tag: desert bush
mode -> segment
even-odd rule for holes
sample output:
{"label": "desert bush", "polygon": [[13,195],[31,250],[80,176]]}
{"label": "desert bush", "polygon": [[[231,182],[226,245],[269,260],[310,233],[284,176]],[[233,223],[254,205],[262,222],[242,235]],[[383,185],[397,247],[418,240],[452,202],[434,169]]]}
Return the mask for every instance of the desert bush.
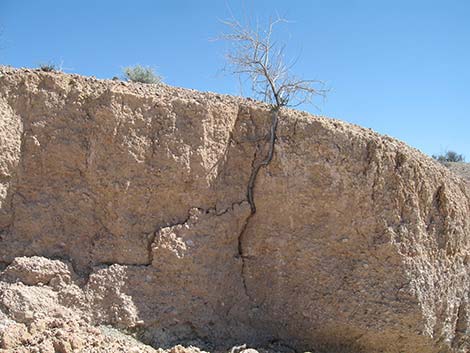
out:
{"label": "desert bush", "polygon": [[151,67],[146,67],[139,65],[131,67],[125,67],[123,70],[124,75],[126,80],[133,82],[137,82],[149,84],[156,84],[161,82],[161,77],[157,75]]}
{"label": "desert bush", "polygon": [[448,151],[443,154],[437,155],[433,155],[432,158],[440,162],[463,162],[465,161],[465,157],[461,154],[456,153],[458,152],[452,151]]}
{"label": "desert bush", "polygon": [[43,63],[39,64],[39,69],[42,71],[47,72],[60,71],[60,70],[56,64],[50,62],[48,63]]}

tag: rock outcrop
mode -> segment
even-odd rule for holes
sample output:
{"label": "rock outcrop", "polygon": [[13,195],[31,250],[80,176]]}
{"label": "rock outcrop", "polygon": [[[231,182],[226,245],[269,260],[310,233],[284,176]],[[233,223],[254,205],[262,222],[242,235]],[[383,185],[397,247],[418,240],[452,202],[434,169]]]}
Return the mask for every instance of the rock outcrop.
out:
{"label": "rock outcrop", "polygon": [[[0,259],[3,271],[1,275],[0,326],[3,348],[33,346],[39,332],[53,332],[58,322],[74,328],[108,325],[137,333],[144,342],[157,346],[205,341],[222,348],[241,342],[259,346],[277,342],[303,350],[329,346],[356,352],[466,352],[469,348],[470,197],[467,183],[421,153],[396,140],[353,125],[292,110],[282,110],[278,128],[274,159],[257,177],[254,193],[257,213],[252,214],[245,192],[252,168],[266,153],[270,119],[269,106],[250,100],[159,85],[132,84],[56,73],[0,68]],[[47,344],[58,352],[76,344],[86,348],[89,343],[61,340],[59,335]]]}

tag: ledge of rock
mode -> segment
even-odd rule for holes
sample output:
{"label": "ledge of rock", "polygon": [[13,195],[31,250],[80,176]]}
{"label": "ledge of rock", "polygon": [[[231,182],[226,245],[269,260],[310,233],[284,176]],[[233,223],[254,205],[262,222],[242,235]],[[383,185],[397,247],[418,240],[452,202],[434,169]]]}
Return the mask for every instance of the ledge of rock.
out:
{"label": "ledge of rock", "polygon": [[[279,344],[292,350],[367,352],[466,352],[470,349],[469,334],[470,199],[467,182],[423,154],[394,139],[354,125],[293,110],[281,110],[273,161],[259,173],[255,186],[256,213],[252,214],[245,194],[253,165],[261,161],[268,148],[266,139],[270,126],[270,107],[251,100],[160,85],[147,85],[94,79],[73,75],[0,67],[0,264],[0,343],[5,350],[46,352],[91,351],[98,345],[110,351],[155,351],[150,347],[168,347],[178,344],[197,344],[208,349],[224,349],[243,342],[254,348]],[[119,335],[126,330],[147,344]],[[179,345],[171,350],[185,352]]]}

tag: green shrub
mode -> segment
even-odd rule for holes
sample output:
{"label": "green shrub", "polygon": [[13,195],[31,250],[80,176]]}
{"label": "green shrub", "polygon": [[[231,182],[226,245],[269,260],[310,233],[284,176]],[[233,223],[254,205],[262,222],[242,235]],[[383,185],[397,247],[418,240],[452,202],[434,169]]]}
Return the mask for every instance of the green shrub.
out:
{"label": "green shrub", "polygon": [[56,71],[60,71],[56,64],[50,62],[48,63],[43,63],[39,64],[39,68],[41,71],[50,72]]}
{"label": "green shrub", "polygon": [[149,84],[157,84],[161,82],[161,78],[156,74],[152,68],[137,65],[132,67],[125,67],[123,70],[124,75],[126,80],[133,82],[139,82]]}
{"label": "green shrub", "polygon": [[437,155],[433,155],[432,158],[440,162],[464,162],[465,160],[464,156],[453,151],[448,151],[444,153],[446,154]]}

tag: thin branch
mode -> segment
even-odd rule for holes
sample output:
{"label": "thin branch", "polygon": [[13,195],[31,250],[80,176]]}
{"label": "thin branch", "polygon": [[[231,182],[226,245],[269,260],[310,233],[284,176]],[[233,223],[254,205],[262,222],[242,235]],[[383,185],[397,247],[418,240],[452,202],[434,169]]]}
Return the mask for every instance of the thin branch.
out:
{"label": "thin branch", "polygon": [[312,101],[313,97],[318,96],[324,97],[327,92],[322,81],[314,80],[298,80],[289,72],[298,60],[298,57],[287,65],[285,61],[285,45],[273,40],[275,28],[279,24],[289,22],[278,15],[275,19],[271,18],[264,30],[260,30],[258,22],[254,31],[250,26],[244,26],[236,19],[222,21],[232,32],[223,35],[219,38],[228,41],[233,45],[232,51],[228,52],[226,57],[232,73],[239,75],[246,75],[251,82],[252,91],[256,97],[277,107],[288,106],[295,106]]}
{"label": "thin branch", "polygon": [[257,211],[254,200],[254,188],[258,173],[262,167],[266,167],[273,160],[278,121],[281,108],[288,106],[295,106],[305,103],[311,103],[315,96],[325,97],[328,90],[322,81],[297,78],[289,72],[295,64],[298,58],[288,64],[285,61],[285,44],[281,43],[274,39],[274,30],[278,24],[288,22],[278,15],[276,19],[271,18],[264,30],[260,30],[258,21],[254,30],[249,26],[244,26],[234,18],[222,22],[230,28],[230,33],[221,35],[220,39],[228,41],[232,44],[232,50],[226,54],[227,61],[232,73],[241,76],[246,76],[251,83],[251,90],[255,96],[272,105],[272,118],[270,128],[268,153],[263,160],[256,164],[254,160],[247,188],[247,198],[251,207],[252,215]]}

